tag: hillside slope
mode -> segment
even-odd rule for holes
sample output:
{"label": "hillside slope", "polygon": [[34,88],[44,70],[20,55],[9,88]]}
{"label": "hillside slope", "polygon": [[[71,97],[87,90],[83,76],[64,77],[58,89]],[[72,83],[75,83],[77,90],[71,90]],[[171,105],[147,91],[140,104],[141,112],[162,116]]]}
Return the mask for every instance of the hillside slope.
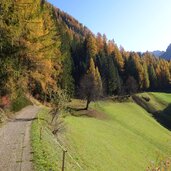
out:
{"label": "hillside slope", "polygon": [[[118,103],[110,101],[96,103],[91,105],[91,109],[87,112],[83,111],[78,112],[65,116],[64,120],[66,129],[58,134],[58,140],[66,147],[67,151],[65,163],[65,169],[69,171],[81,170],[76,163],[80,165],[83,170],[90,171],[102,171],[106,170],[111,171],[116,170],[123,171],[127,170],[129,171],[146,170],[147,166],[152,165],[156,166],[159,165],[160,161],[170,156],[171,156],[171,132],[159,124],[145,109],[133,102]],[[45,128],[43,132],[43,144],[37,145],[33,147],[37,168],[42,167],[46,170],[51,169],[56,171],[61,169],[62,159],[62,151],[59,147],[58,143],[54,144],[54,136]],[[170,94],[154,93],[163,104],[171,102]],[[73,104],[78,107],[82,106],[82,102],[73,100]],[[34,138],[35,140],[37,135],[39,140],[39,133],[36,135],[34,130]],[[45,152],[47,154],[46,159],[44,156]],[[69,156],[68,153],[72,156],[72,160]],[[85,115],[83,115],[88,113],[89,117]],[[37,121],[33,124],[39,123]]]}
{"label": "hillside slope", "polygon": [[108,116],[108,119],[100,120],[95,118],[75,117],[70,116],[66,118],[66,121],[68,128],[66,135],[69,144],[69,148],[84,168],[86,170],[100,171],[109,170],[109,171],[116,170],[124,171],[125,170],[133,171],[140,170],[145,170],[147,166],[152,162],[156,163],[159,158],[164,156],[171,155],[171,147],[170,143],[171,141],[170,132],[164,128],[158,123],[143,109],[137,105],[131,102],[127,103],[123,103],[101,102],[98,107],[95,107],[97,110],[102,111]]}
{"label": "hillside slope", "polygon": [[143,93],[135,95],[134,94],[133,98],[136,103],[142,107],[148,112],[151,113],[156,120],[165,127],[171,130],[171,95],[166,93]]}

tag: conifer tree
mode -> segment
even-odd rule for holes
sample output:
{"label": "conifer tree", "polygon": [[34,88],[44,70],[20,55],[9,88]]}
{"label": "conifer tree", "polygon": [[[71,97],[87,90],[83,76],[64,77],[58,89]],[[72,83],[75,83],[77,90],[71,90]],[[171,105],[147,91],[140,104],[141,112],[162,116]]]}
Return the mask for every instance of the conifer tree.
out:
{"label": "conifer tree", "polygon": [[103,87],[102,89],[102,84],[101,75],[100,75],[98,67],[96,66],[95,74],[95,78],[97,90],[98,91],[97,94],[99,91],[99,95],[102,95],[100,94],[104,91],[102,91]]}
{"label": "conifer tree", "polygon": [[157,88],[157,78],[153,65],[151,64],[148,68],[149,78],[150,82],[150,86],[152,90],[156,88]]}
{"label": "conifer tree", "polygon": [[118,69],[120,72],[123,71],[124,67],[124,61],[122,55],[117,46],[118,45],[115,45],[114,50],[114,58],[117,65]]}
{"label": "conifer tree", "polygon": [[150,86],[149,76],[147,67],[146,63],[143,64],[144,72],[144,83],[143,87],[145,90],[149,88]]}
{"label": "conifer tree", "polygon": [[25,61],[27,69],[28,67],[30,84],[34,85],[30,91],[32,92],[36,91],[34,90],[39,84],[41,89],[39,91],[40,94],[44,93],[44,95],[48,94],[49,90],[50,89],[55,91],[59,77],[61,73],[61,61],[60,44],[61,44],[59,36],[57,36],[59,29],[55,20],[54,15],[53,7],[49,4],[44,4],[39,0],[33,1],[33,0],[28,3],[17,2],[16,5],[20,14],[20,19],[19,17],[20,22],[21,34],[22,39],[20,40],[25,46],[27,50],[22,56],[22,60]]}
{"label": "conifer tree", "polygon": [[87,102],[86,101],[86,105],[85,109],[87,110],[91,101],[94,100],[98,99],[101,94],[102,88],[102,84],[100,74],[97,67],[95,69],[95,65],[93,60],[91,57],[90,61],[89,68],[87,72],[87,75],[86,73],[81,81],[80,86],[80,91],[82,98],[85,98]]}
{"label": "conifer tree", "polygon": [[71,39],[69,33],[64,25],[58,23],[58,24],[60,27],[61,43],[61,48],[62,64],[62,70],[60,84],[62,89],[66,90],[67,93],[71,96],[75,95],[74,94],[74,88],[75,90],[74,84],[74,80],[72,75],[73,71],[73,61],[71,55]]}
{"label": "conifer tree", "polygon": [[116,68],[112,58],[110,56],[108,59],[108,76],[107,74],[108,80],[108,93],[109,95],[113,95],[117,93],[118,89],[122,88],[120,86],[120,80],[119,80],[120,78],[118,73],[117,68]]}
{"label": "conifer tree", "polygon": [[97,53],[97,49],[96,40],[91,34],[89,34],[86,39],[86,43],[87,55],[87,61],[88,63],[91,58],[94,59],[95,59]]}
{"label": "conifer tree", "polygon": [[101,34],[99,33],[98,32],[96,38],[97,52],[99,53],[103,50],[104,46],[103,38]]}
{"label": "conifer tree", "polygon": [[168,62],[162,59],[160,59],[157,64],[156,69],[156,73],[158,80],[158,84],[161,89],[166,89],[170,87],[170,83],[171,77],[169,69],[169,65]]}
{"label": "conifer tree", "polygon": [[142,65],[141,60],[138,54],[136,53],[135,52],[134,60],[136,69],[136,73],[135,73],[137,77],[140,90],[141,89],[143,89],[143,85],[144,75],[144,70]]}
{"label": "conifer tree", "polygon": [[89,63],[89,68],[87,72],[87,74],[90,74],[93,78],[93,79],[95,82],[96,72],[95,66],[93,58],[90,58],[90,63],[89,61],[90,65]]}

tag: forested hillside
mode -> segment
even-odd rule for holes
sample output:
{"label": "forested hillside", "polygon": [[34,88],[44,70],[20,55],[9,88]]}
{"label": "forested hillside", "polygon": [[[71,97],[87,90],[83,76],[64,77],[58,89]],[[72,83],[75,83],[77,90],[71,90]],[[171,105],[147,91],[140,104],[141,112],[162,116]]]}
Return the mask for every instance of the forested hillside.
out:
{"label": "forested hillside", "polygon": [[99,33],[95,35],[87,28],[72,17],[56,8],[47,2],[43,0],[1,0],[0,5],[0,81],[0,97],[9,95],[12,99],[23,93],[30,93],[38,99],[44,101],[48,101],[52,93],[61,89],[65,89],[69,95],[76,96],[80,86],[80,82],[86,74],[92,74],[94,80],[98,81],[103,88],[103,95],[109,95],[126,94],[144,90],[167,90],[170,88],[171,70],[171,62],[163,59],[157,59],[148,52],[142,55],[138,53],[125,51],[122,47],[119,48],[113,40],[108,40],[106,36]]}

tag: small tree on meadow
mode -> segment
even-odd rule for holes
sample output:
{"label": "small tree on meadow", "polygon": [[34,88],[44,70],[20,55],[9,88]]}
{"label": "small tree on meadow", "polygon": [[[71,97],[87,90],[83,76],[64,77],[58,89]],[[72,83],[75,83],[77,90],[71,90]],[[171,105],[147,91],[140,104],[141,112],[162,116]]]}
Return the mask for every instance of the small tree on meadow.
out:
{"label": "small tree on meadow", "polygon": [[58,91],[53,93],[51,97],[51,101],[52,109],[50,112],[50,113],[52,116],[51,124],[54,120],[54,119],[58,120],[59,117],[62,112],[63,111],[67,108],[67,104],[69,100],[67,93],[64,91],[59,89]]}
{"label": "small tree on meadow", "polygon": [[80,85],[80,91],[82,98],[84,98],[86,101],[86,105],[85,110],[87,110],[91,101],[96,100],[102,95],[102,84],[101,77],[99,72],[98,67],[95,68],[94,62],[92,58],[90,60],[90,64],[89,68],[87,72],[82,79]]}

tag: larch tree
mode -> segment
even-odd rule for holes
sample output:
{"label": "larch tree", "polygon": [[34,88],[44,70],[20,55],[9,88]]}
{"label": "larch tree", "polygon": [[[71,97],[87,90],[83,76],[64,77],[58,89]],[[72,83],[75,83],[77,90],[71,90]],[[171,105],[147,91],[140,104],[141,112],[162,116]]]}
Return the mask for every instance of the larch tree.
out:
{"label": "larch tree", "polygon": [[101,77],[98,67],[96,65],[95,76],[95,80],[98,93],[97,91],[98,94],[99,92],[99,96],[101,96],[103,92],[102,80]]}
{"label": "larch tree", "polygon": [[156,73],[154,69],[154,67],[151,63],[151,65],[149,65],[148,69],[150,84],[150,86],[152,90],[157,88],[157,78]]}
{"label": "larch tree", "polygon": [[144,70],[142,65],[141,60],[138,54],[136,52],[134,58],[134,59],[136,70],[136,75],[138,80],[139,88],[142,89],[143,87],[144,74]]}
{"label": "larch tree", "polygon": [[17,3],[18,12],[20,12],[20,18],[21,35],[22,39],[20,40],[25,46],[27,50],[23,57],[26,66],[29,73],[29,82],[32,86],[30,91],[33,93],[37,93],[41,94],[43,99],[46,100],[47,96],[52,90],[52,88],[54,92],[57,87],[57,83],[62,70],[61,69],[62,64],[61,63],[61,53],[60,51],[61,41],[58,35],[59,29],[55,20],[54,15],[53,7],[49,4],[40,3],[43,1],[37,0],[35,1],[31,0],[30,3],[26,3],[18,2]]}
{"label": "larch tree", "polygon": [[124,60],[121,53],[118,48],[116,44],[115,46],[114,48],[114,52],[113,56],[114,54],[114,59],[117,65],[119,72],[122,72],[124,68]]}
{"label": "larch tree", "polygon": [[144,70],[144,78],[143,85],[144,83],[143,87],[146,91],[150,86],[149,75],[147,66],[145,62],[144,62],[143,66]]}
{"label": "larch tree", "polygon": [[95,37],[94,37],[90,34],[89,34],[86,39],[86,44],[87,54],[87,58],[88,62],[92,57],[94,59],[96,56],[97,52],[97,48],[96,41]]}
{"label": "larch tree", "polygon": [[102,84],[100,74],[97,67],[95,69],[95,65],[93,60],[91,57],[90,61],[89,68],[87,72],[83,77],[80,83],[80,91],[82,98],[84,98],[86,101],[86,105],[85,110],[87,110],[91,101],[98,99],[101,94],[102,90]]}
{"label": "larch tree", "polygon": [[63,72],[61,74],[60,84],[61,88],[65,90],[70,96],[73,96],[75,87],[74,86],[74,80],[72,75],[73,69],[73,60],[71,56],[71,39],[69,34],[70,34],[67,30],[67,29],[64,25],[60,24],[57,24],[60,26],[61,42],[61,48],[62,64],[62,68]]}

